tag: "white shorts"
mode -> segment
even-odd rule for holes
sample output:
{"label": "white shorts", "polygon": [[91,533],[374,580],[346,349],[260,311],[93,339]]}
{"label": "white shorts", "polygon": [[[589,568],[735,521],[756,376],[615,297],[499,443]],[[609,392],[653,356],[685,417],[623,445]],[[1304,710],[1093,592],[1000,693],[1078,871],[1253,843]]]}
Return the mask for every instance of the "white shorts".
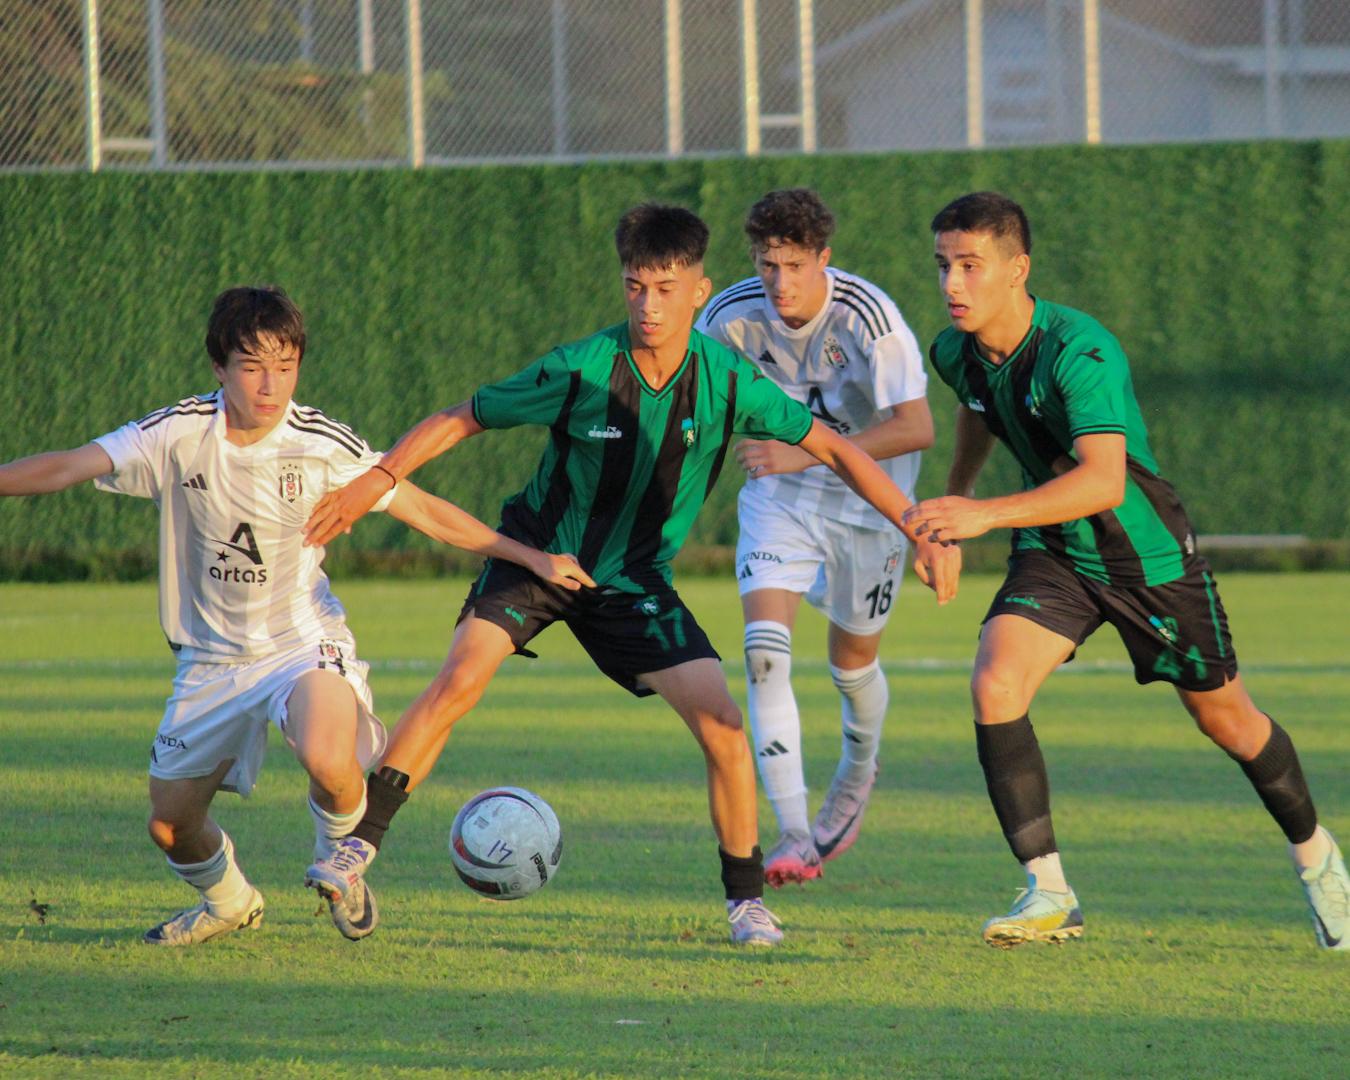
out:
{"label": "white shorts", "polygon": [[738,499],[739,537],[736,556],[738,585],[741,596],[758,589],[773,588],[801,594],[834,624],[855,635],[871,635],[883,630],[900,584],[908,542],[897,529],[876,530],[843,523],[809,512],[787,508],[756,491],[756,484],[745,484]]}
{"label": "white shorts", "polygon": [[314,670],[332,670],[342,676],[355,690],[358,707],[357,754],[363,769],[383,753],[387,735],[375,713],[366,677],[370,665],[356,658],[354,642],[349,634],[242,663],[181,662],[150,755],[149,775],[166,780],[187,779],[210,775],[222,761],[233,758],[235,762],[220,787],[247,796],[256,782],[265,752],[269,724],[286,731],[287,702],[299,678]]}

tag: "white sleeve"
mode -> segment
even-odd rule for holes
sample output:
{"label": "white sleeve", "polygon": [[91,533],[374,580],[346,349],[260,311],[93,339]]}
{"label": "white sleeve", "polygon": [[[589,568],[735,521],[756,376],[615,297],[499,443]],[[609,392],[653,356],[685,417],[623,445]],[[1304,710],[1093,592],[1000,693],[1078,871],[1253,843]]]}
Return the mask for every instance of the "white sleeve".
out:
{"label": "white sleeve", "polygon": [[132,421],[109,433],[92,440],[106,451],[113,465],[113,472],[94,479],[95,486],[100,490],[159,500],[164,476],[166,436],[170,424],[162,422],[143,429],[140,422]]}
{"label": "white sleeve", "polygon": [[[358,459],[342,449],[338,447],[329,462],[330,491],[342,487],[381,462],[382,454],[374,451],[364,440],[356,437],[362,452]],[[385,511],[393,498],[394,490],[392,484],[390,490],[377,501],[371,509],[375,511]]]}
{"label": "white sleeve", "polygon": [[895,312],[894,330],[873,342],[867,349],[876,407],[880,411],[926,396],[927,376],[920,349],[914,334]]}

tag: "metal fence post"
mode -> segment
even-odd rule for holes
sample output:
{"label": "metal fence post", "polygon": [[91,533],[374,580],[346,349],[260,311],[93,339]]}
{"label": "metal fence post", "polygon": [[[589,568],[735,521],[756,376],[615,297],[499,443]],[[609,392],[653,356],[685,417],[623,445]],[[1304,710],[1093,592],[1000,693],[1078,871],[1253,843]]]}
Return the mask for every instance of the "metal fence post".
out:
{"label": "metal fence post", "polygon": [[410,166],[416,170],[425,165],[425,127],[423,85],[423,54],[421,4],[420,0],[405,0],[405,15],[407,46],[408,118],[408,154]]}
{"label": "metal fence post", "polygon": [[1083,0],[1084,56],[1084,106],[1085,122],[1084,137],[1087,144],[1099,144],[1101,140],[1101,77],[1100,66],[1101,52],[1099,0]]}
{"label": "metal fence post", "polygon": [[84,66],[86,128],[86,162],[88,170],[94,173],[101,168],[102,160],[101,106],[100,97],[98,9],[97,0],[84,0],[83,8]]}
{"label": "metal fence post", "polygon": [[741,7],[742,57],[743,71],[744,152],[750,156],[758,156],[761,148],[761,113],[758,62],[757,17],[757,0],[742,0]]}
{"label": "metal fence post", "polygon": [[683,73],[682,13],[680,0],[665,0],[664,34],[665,38],[666,128],[666,151],[669,156],[674,157],[684,154]]}
{"label": "metal fence post", "polygon": [[1280,0],[1265,0],[1263,16],[1265,134],[1272,137],[1282,134],[1282,115],[1280,59]]}
{"label": "metal fence post", "polygon": [[814,7],[813,0],[799,0],[798,8],[799,28],[801,135],[801,150],[806,153],[814,153],[817,148],[817,118],[815,80]]}
{"label": "metal fence post", "polygon": [[165,167],[168,157],[165,88],[165,61],[163,31],[163,0],[149,0],[148,10],[149,24],[149,66],[151,105],[151,126],[152,160],[155,167],[161,169]]}
{"label": "metal fence post", "polygon": [[565,0],[552,0],[551,13],[551,68],[552,90],[553,156],[560,158],[566,154],[567,141],[568,87],[566,64],[567,46]]}
{"label": "metal fence post", "polygon": [[966,92],[966,145],[972,149],[984,146],[983,38],[983,0],[965,0]]}

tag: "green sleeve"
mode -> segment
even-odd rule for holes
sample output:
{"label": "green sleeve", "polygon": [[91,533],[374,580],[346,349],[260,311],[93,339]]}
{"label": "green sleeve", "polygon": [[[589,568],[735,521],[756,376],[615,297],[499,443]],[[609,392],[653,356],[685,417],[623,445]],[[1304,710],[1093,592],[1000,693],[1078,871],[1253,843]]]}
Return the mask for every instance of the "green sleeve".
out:
{"label": "green sleeve", "polygon": [[556,420],[567,392],[571,374],[560,350],[556,349],[520,371],[498,382],[481,386],[473,396],[471,404],[475,420],[486,428],[503,428],[533,424],[548,426]]}
{"label": "green sleeve", "polygon": [[1067,343],[1055,364],[1056,380],[1064,402],[1071,437],[1102,433],[1125,434],[1127,429],[1128,403],[1133,394],[1127,358],[1115,338],[1104,333],[1075,339]]}
{"label": "green sleeve", "polygon": [[813,417],[805,405],[791,398],[752,364],[738,356],[736,360],[737,388],[733,429],[735,433],[761,439],[775,439],[795,445],[805,438],[811,428]]}

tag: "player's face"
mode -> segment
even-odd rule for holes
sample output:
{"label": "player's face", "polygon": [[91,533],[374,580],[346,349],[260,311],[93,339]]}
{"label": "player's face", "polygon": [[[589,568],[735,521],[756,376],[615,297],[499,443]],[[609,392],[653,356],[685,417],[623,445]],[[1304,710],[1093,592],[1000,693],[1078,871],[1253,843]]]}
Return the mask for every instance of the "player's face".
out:
{"label": "player's face", "polygon": [[224,365],[213,365],[215,373],[222,386],[229,428],[240,431],[269,430],[280,422],[293,395],[298,377],[300,359],[298,351],[293,345],[283,344],[264,334],[250,352],[230,351]]}
{"label": "player's face", "polygon": [[825,271],[831,252],[829,247],[819,251],[789,243],[771,240],[766,246],[754,246],[752,253],[756,272],[779,316],[792,328],[803,326],[818,314],[824,304],[829,285]]}
{"label": "player's face", "polygon": [[952,231],[935,234],[935,257],[940,285],[952,325],[963,332],[975,333],[997,322],[1010,311],[1025,287],[1031,259],[1024,253],[1013,253],[991,233]]}
{"label": "player's face", "polygon": [[671,266],[660,269],[624,268],[623,279],[631,339],[635,347],[656,350],[665,345],[676,345],[683,349],[693,325],[697,310],[707,299],[711,291],[711,282],[705,277],[701,263],[683,267]]}

